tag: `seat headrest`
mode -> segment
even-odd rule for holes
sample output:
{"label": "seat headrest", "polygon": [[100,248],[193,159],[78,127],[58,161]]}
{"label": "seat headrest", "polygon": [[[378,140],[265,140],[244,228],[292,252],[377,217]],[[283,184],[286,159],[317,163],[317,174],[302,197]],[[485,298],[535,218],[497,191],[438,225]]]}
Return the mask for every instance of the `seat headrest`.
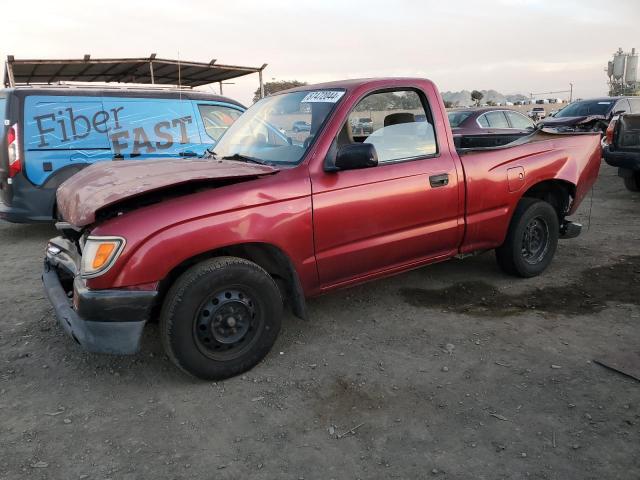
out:
{"label": "seat headrest", "polygon": [[400,124],[406,123],[410,123],[415,122],[415,117],[412,113],[406,112],[397,112],[399,113],[394,113],[387,115],[384,119],[384,127]]}

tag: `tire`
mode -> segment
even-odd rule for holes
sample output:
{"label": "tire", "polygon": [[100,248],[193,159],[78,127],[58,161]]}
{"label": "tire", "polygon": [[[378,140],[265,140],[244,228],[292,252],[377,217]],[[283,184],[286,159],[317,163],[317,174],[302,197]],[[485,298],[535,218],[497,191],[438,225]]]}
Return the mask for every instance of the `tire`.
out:
{"label": "tire", "polygon": [[625,177],[623,178],[625,187],[630,191],[635,192],[640,192],[640,172],[633,172],[633,176]]}
{"label": "tire", "polygon": [[272,347],[280,331],[283,308],[283,300],[275,282],[269,274],[255,263],[237,257],[218,257],[195,265],[180,276],[167,293],[160,316],[160,334],[165,351],[173,363],[185,372],[198,378],[206,380],[220,380],[237,375],[253,367],[265,357]]}
{"label": "tire", "polygon": [[545,270],[551,262],[555,253],[559,236],[559,219],[556,211],[549,203],[535,198],[522,198],[518,204],[513,215],[506,238],[503,244],[496,249],[496,257],[499,267],[508,274],[525,278],[537,276]]}

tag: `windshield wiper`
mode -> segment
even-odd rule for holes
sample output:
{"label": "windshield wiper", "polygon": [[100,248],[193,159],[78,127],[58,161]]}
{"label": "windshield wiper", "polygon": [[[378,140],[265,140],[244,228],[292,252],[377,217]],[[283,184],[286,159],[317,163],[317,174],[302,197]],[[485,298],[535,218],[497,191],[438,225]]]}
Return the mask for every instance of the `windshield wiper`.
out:
{"label": "windshield wiper", "polygon": [[213,149],[213,147],[208,147],[203,154],[203,157],[206,158],[211,158],[215,159],[217,156],[216,152]]}
{"label": "windshield wiper", "polygon": [[223,160],[231,160],[240,161],[259,164],[262,165],[266,165],[266,162],[263,161],[257,158],[237,153],[232,154],[234,155],[226,156],[222,157]]}

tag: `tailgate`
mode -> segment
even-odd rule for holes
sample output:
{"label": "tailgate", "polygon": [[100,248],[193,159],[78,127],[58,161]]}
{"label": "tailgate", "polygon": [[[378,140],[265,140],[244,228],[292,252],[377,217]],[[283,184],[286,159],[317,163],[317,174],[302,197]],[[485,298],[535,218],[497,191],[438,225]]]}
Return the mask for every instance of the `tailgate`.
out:
{"label": "tailgate", "polygon": [[615,150],[635,152],[640,152],[640,114],[626,114],[619,117],[614,134],[613,143]]}
{"label": "tailgate", "polygon": [[9,162],[7,140],[7,134],[9,126],[8,116],[9,96],[4,92],[0,91],[0,202],[9,205],[11,202],[11,187],[8,182]]}

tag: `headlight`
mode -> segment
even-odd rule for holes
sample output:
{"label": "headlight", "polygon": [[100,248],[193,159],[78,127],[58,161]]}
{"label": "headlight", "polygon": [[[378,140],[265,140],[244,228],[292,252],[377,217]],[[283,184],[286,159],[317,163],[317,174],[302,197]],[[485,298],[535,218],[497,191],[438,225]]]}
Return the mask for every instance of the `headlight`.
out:
{"label": "headlight", "polygon": [[120,237],[110,237],[88,236],[82,252],[81,271],[82,278],[89,278],[96,277],[105,273],[110,269],[124,248],[126,242],[124,238]]}

